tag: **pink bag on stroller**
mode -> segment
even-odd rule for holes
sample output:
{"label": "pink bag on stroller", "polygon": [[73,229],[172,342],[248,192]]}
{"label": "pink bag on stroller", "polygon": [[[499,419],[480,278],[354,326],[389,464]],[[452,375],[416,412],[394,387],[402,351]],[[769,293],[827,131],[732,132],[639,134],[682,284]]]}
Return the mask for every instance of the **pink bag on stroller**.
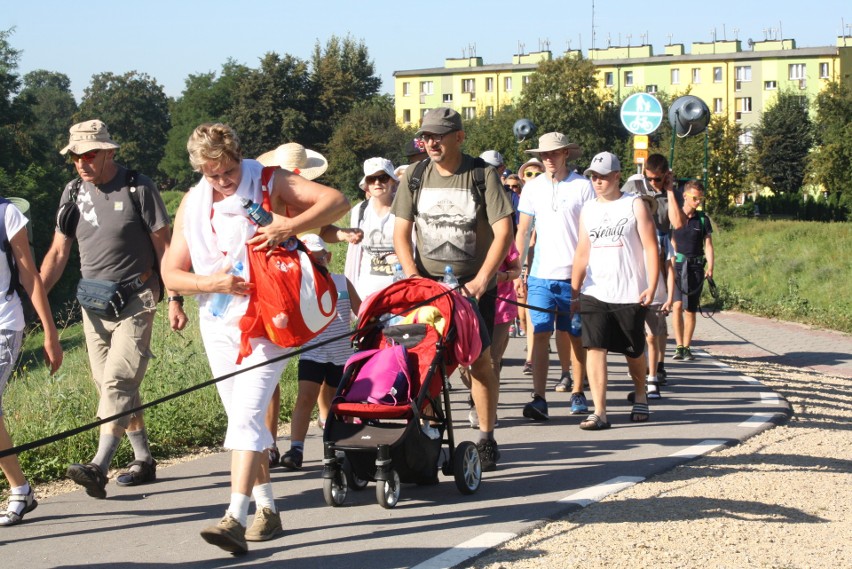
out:
{"label": "pink bag on stroller", "polygon": [[343,398],[349,402],[367,402],[377,404],[397,405],[409,403],[410,399],[410,380],[407,351],[403,345],[398,344],[387,348],[366,350],[353,354],[346,362],[345,369],[358,365],[362,366],[356,372],[351,385]]}

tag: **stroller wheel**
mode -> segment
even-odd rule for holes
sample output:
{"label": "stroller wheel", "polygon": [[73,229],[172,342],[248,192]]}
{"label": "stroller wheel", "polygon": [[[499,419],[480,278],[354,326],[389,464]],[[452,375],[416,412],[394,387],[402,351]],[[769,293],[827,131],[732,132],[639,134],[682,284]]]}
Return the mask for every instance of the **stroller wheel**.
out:
{"label": "stroller wheel", "polygon": [[453,458],[453,469],[454,479],[457,487],[460,492],[465,495],[469,495],[475,493],[478,489],[480,485],[482,472],[479,454],[475,444],[469,441],[464,441],[456,447]]}
{"label": "stroller wheel", "polygon": [[388,509],[393,508],[398,503],[400,492],[400,480],[399,476],[395,470],[391,469],[389,472],[389,479],[384,481],[377,479],[376,492],[377,501],[383,508]]}
{"label": "stroller wheel", "polygon": [[340,468],[334,472],[333,478],[323,478],[323,494],[325,501],[329,506],[336,507],[343,505],[348,492],[348,487],[346,477]]}
{"label": "stroller wheel", "polygon": [[342,467],[344,476],[345,476],[348,487],[355,491],[360,491],[366,488],[370,480],[361,479],[355,472],[351,462],[347,459],[344,459]]}

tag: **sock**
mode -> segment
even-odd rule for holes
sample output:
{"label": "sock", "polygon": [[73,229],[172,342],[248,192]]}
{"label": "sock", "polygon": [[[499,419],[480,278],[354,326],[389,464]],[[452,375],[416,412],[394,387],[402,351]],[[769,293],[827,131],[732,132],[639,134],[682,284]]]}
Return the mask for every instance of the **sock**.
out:
{"label": "sock", "polygon": [[304,449],[304,441],[291,441],[291,450],[297,450],[298,452],[303,453]]}
{"label": "sock", "polygon": [[230,505],[228,506],[227,510],[244,528],[247,524],[247,518],[250,501],[250,497],[239,493],[232,493]]}
{"label": "sock", "polygon": [[665,371],[665,369],[664,362],[658,362],[657,365],[657,373],[659,373],[661,371]]}
{"label": "sock", "polygon": [[91,463],[99,467],[104,475],[108,474],[109,466],[116,452],[120,442],[120,439],[111,434],[101,433],[97,452]]}
{"label": "sock", "polygon": [[486,442],[484,441],[494,440],[494,431],[488,431],[480,430],[480,442]]}
{"label": "sock", "polygon": [[648,378],[646,386],[646,391],[649,393],[654,393],[658,392],[657,378],[656,375],[653,375]]}
{"label": "sock", "polygon": [[134,452],[134,456],[135,460],[147,462],[152,462],[153,458],[150,451],[146,429],[144,427],[137,431],[127,431],[126,433]]}
{"label": "sock", "polygon": [[256,505],[256,510],[258,511],[264,507],[268,508],[277,513],[272,486],[271,482],[263,484],[255,485],[252,492]]}
{"label": "sock", "polygon": [[[14,501],[9,501],[8,503],[7,510],[13,512],[18,515],[21,515],[26,506],[26,502]],[[19,495],[27,495],[30,491],[30,485],[26,482],[24,485],[11,488],[9,493]]]}

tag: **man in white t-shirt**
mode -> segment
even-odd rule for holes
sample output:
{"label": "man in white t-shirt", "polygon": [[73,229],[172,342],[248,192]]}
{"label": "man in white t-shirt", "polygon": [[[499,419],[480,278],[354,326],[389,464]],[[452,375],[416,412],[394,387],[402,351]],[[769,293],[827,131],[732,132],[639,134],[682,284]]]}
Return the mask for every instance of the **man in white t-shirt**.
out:
{"label": "man in white t-shirt", "polygon": [[549,341],[555,327],[557,348],[563,354],[572,352],[573,381],[571,401],[571,414],[587,413],[588,409],[583,387],[585,368],[585,354],[579,338],[569,334],[570,324],[571,274],[578,233],[580,212],[584,203],[595,198],[590,181],[569,168],[569,161],[578,158],[582,151],[578,145],[570,142],[564,134],[553,132],[539,137],[539,147],[525,152],[539,156],[545,167],[545,173],[527,182],[522,192],[518,208],[520,216],[516,238],[516,245],[520,251],[524,251],[524,242],[534,222],[537,234],[532,265],[526,284],[519,283],[519,297],[526,292],[528,304],[540,309],[530,309],[534,333],[532,358],[533,400],[525,406],[523,413],[525,417],[538,421],[550,419],[545,395],[549,358]]}

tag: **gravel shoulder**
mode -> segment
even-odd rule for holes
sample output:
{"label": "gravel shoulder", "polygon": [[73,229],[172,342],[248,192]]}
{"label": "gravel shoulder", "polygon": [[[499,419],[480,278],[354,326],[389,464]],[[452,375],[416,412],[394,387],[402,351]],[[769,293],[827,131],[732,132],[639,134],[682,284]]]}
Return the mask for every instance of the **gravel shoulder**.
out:
{"label": "gravel shoulder", "polygon": [[710,567],[852,567],[852,379],[733,357],[715,357],[719,360],[758,380],[787,399],[793,409],[792,417],[783,425],[765,430],[736,446],[717,451],[652,478],[561,519],[544,523],[538,529],[512,540],[468,565],[478,569],[520,569],[550,567]]}

